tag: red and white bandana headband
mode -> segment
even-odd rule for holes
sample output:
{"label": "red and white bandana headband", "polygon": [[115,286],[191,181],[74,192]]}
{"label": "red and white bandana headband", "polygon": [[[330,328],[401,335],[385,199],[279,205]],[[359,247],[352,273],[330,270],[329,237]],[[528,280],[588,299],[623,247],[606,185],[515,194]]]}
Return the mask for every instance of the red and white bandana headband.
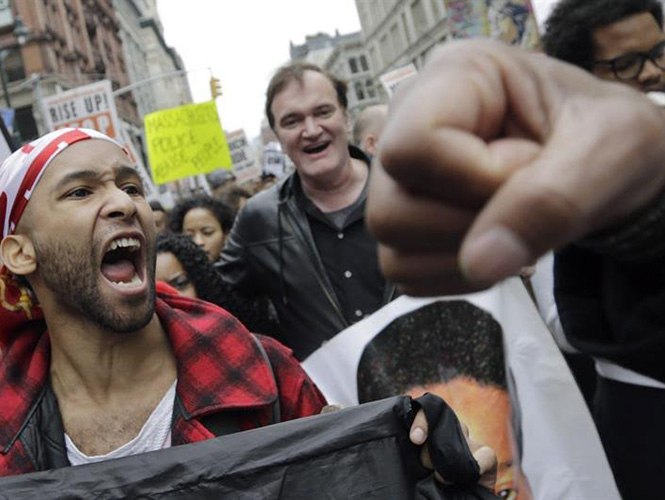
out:
{"label": "red and white bandana headband", "polygon": [[[46,168],[54,158],[68,147],[82,140],[99,139],[111,142],[121,147],[114,139],[92,129],[81,129],[65,128],[47,134],[17,150],[0,165],[0,222],[2,229],[0,240],[14,232],[35,188]],[[0,348],[5,347],[8,333],[26,319],[36,319],[41,315],[38,305],[34,304],[28,290],[2,265],[0,271]]]}
{"label": "red and white bandana headband", "polygon": [[69,146],[82,140],[93,139],[100,139],[119,144],[106,135],[91,129],[79,129],[65,128],[47,134],[17,150],[0,165],[0,221],[2,225],[2,238],[14,232],[31,196],[45,169],[56,156]]}

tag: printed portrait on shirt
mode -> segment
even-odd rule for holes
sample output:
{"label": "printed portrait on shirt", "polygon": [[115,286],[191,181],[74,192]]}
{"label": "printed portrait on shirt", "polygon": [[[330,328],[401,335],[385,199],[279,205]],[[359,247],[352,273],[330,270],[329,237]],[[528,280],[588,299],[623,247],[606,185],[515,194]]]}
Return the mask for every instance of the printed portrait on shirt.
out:
{"label": "printed portrait on shirt", "polygon": [[471,437],[480,443],[491,447],[497,453],[498,473],[495,491],[500,498],[525,500],[531,498],[526,480],[517,465],[515,448],[511,430],[511,402],[508,394],[501,325],[488,313],[465,300],[435,302],[399,317],[378,333],[364,349],[357,371],[357,388],[360,403],[402,394],[418,397],[427,392],[440,396],[453,409],[459,420],[468,426]]}

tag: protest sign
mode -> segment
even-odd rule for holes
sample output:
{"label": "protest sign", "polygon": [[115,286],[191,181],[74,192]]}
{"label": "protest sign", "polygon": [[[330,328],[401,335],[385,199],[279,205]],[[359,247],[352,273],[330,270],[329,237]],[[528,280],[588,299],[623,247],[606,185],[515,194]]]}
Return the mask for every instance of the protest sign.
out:
{"label": "protest sign", "polygon": [[263,163],[262,170],[265,175],[272,175],[276,178],[279,179],[283,177],[286,171],[286,156],[282,151],[281,146],[278,142],[272,141],[264,146],[263,157]]}
{"label": "protest sign", "polygon": [[404,81],[412,77],[417,75],[417,70],[414,63],[409,64],[386,73],[380,76],[380,81],[386,92],[389,97],[392,97],[398,85]]}
{"label": "protest sign", "polygon": [[531,49],[538,47],[540,40],[536,19],[530,0],[445,0],[451,36],[456,39],[486,37],[502,41],[509,44]]}
{"label": "protest sign", "polygon": [[508,44],[522,47],[528,49],[537,49],[540,43],[540,38],[536,18],[530,0],[491,0],[488,4],[487,13],[490,35],[494,39],[502,41]]}
{"label": "protest sign", "polygon": [[44,98],[45,120],[47,127],[50,131],[68,127],[77,128],[88,128],[96,130],[115,139],[119,139],[121,135],[121,130],[111,86],[111,81],[103,80],[88,85],[82,86]]}
{"label": "protest sign", "polygon": [[445,399],[461,420],[469,427],[471,436],[495,449],[499,464],[496,493],[503,498],[550,500],[566,498],[619,500],[619,496],[598,435],[585,403],[563,358],[521,282],[514,278],[484,292],[463,296],[420,299],[401,297],[360,322],[341,332],[305,360],[303,366],[331,404],[353,405],[389,395],[406,394],[417,396],[426,391],[438,394]]}
{"label": "protest sign", "polygon": [[240,129],[226,133],[226,137],[233,165],[233,170],[237,183],[241,184],[248,181],[258,178],[261,174],[261,167],[257,162],[255,155],[247,140],[244,130]]}
{"label": "protest sign", "polygon": [[200,174],[209,173],[217,169],[231,169],[233,165],[226,140],[218,116],[215,102],[211,101],[205,103],[182,106],[152,113],[146,116],[144,120],[148,153],[155,183],[160,184]]}
{"label": "protest sign", "polygon": [[445,0],[445,4],[448,17],[447,16],[451,36],[455,39],[485,37],[489,36],[489,28],[487,16],[487,0]]}

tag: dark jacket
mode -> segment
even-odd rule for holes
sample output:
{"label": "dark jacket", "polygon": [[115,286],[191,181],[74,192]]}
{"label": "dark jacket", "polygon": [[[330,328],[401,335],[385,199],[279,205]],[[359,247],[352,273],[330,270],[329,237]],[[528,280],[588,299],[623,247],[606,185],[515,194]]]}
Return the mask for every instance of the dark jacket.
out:
{"label": "dark jacket", "polygon": [[[279,402],[279,420],[288,420],[319,413],[325,403],[324,398],[287,349],[272,339],[258,336],[263,352],[244,327],[225,311],[209,303],[174,295],[160,295],[156,304],[156,312],[171,342],[177,363],[178,375],[172,425],[172,446],[202,441],[220,435],[262,426],[274,421],[275,400]],[[0,477],[69,466],[64,439],[64,429],[57,401],[48,381],[50,350],[48,335],[45,331],[29,349],[17,341],[0,357]]]}
{"label": "dark jacket", "polygon": [[665,248],[665,193],[624,224],[557,252],[555,260],[555,296],[564,332],[572,345],[584,353],[611,361],[621,366],[665,383]]}
{"label": "dark jacket", "polygon": [[555,263],[555,295],[560,318],[566,337],[573,346],[585,354],[611,361],[621,366],[665,383],[665,288],[661,270],[663,264],[659,263],[641,270],[608,256],[577,246],[570,246],[557,252]]}
{"label": "dark jacket", "polygon": [[[338,301],[315,244],[306,214],[297,202],[294,184],[297,174],[293,174],[277,185],[252,197],[240,212],[228,237],[220,259],[216,265],[224,280],[246,295],[266,295],[271,299],[277,311],[284,334],[283,339],[286,345],[294,351],[296,358],[303,359],[326,341],[349,326]],[[388,303],[396,293],[394,285],[386,284],[382,305]]]}

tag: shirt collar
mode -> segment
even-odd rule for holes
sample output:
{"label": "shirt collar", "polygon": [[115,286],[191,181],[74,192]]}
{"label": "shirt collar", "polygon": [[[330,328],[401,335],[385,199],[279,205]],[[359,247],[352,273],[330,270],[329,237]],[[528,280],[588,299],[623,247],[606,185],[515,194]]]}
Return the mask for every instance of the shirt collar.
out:
{"label": "shirt collar", "polygon": [[[309,216],[313,217],[330,226],[334,229],[338,229],[331,222],[324,212],[321,211],[309,198],[304,192],[299,175],[295,172],[293,177],[292,186],[294,195],[297,203],[302,210]],[[352,205],[356,205],[352,213],[347,217],[345,227],[364,217],[364,204],[366,199],[369,177],[359,197]],[[349,144],[348,148],[351,158],[357,159],[363,161],[369,168],[371,164],[369,156],[356,146]]]}
{"label": "shirt collar", "polygon": [[263,407],[273,404],[279,395],[269,362],[263,355],[255,341],[243,325],[228,312],[210,303],[177,295],[162,295],[156,302],[156,312],[171,341],[178,365],[178,393],[189,416],[198,416],[222,410]]}

